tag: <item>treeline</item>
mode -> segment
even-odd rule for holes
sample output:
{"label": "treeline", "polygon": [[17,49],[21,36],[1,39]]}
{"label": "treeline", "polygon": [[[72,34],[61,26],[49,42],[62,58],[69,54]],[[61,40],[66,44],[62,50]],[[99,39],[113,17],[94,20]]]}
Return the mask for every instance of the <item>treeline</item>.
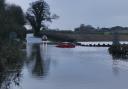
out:
{"label": "treeline", "polygon": [[5,4],[5,0],[0,0],[0,39],[9,39],[11,34],[11,33],[15,33],[19,39],[20,37],[22,40],[25,36],[25,30],[26,30],[24,26],[25,22],[26,22],[24,17],[25,17],[23,12],[20,6],[14,5],[10,5],[6,3]]}
{"label": "treeline", "polygon": [[110,34],[114,32],[117,32],[121,34],[128,34],[128,27],[116,26],[108,28],[105,27],[101,28],[98,27],[96,28],[90,25],[86,25],[82,24],[80,26],[74,29],[74,32],[81,33],[97,33],[98,34],[99,33],[104,34],[102,33],[106,34]]}

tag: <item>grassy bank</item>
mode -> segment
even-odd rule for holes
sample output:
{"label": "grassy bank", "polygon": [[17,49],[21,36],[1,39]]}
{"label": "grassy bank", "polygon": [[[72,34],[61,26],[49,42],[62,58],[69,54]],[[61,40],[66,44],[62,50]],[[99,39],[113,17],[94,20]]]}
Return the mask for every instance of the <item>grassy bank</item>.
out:
{"label": "grassy bank", "polygon": [[[45,31],[42,33],[47,35],[49,39],[56,40],[69,41],[67,40],[72,41],[112,41],[113,39],[113,35],[111,34],[89,34],[81,33],[69,32],[65,32],[51,31]],[[126,34],[119,34],[119,40],[124,41],[128,41],[128,35]]]}

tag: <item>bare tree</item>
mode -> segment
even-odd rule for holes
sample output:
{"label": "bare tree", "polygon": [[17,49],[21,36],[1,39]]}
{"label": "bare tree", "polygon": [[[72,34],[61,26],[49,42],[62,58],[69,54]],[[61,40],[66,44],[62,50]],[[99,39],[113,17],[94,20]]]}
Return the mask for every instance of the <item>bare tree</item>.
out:
{"label": "bare tree", "polygon": [[26,17],[29,22],[31,25],[34,32],[34,36],[39,36],[40,34],[40,29],[43,27],[45,27],[45,24],[43,24],[47,21],[51,22],[53,18],[54,19],[58,17],[57,15],[51,15],[50,8],[48,4],[49,3],[47,3],[43,0],[39,0],[37,1],[36,1],[30,4],[30,8],[27,10]]}

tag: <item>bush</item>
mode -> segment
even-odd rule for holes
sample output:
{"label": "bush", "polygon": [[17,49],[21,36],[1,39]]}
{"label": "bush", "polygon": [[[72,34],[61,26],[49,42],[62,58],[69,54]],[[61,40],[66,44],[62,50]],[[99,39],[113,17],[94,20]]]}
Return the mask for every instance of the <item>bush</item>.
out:
{"label": "bush", "polygon": [[115,55],[128,55],[128,45],[124,44],[122,45],[113,45],[108,49],[110,54]]}

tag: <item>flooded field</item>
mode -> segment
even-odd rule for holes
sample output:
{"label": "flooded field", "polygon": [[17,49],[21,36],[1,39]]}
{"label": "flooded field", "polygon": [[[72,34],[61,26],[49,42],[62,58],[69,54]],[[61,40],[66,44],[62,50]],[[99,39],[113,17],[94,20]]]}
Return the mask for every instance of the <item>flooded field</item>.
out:
{"label": "flooded field", "polygon": [[127,85],[128,79],[128,64],[127,59],[123,60],[119,59],[113,59],[113,58],[108,52],[108,48],[104,47],[105,48],[99,47],[101,48],[95,47],[79,47],[68,49],[57,48],[53,45],[36,45],[29,44],[27,47],[26,51],[27,57],[24,63],[24,65],[22,69],[20,78],[18,78],[18,84],[16,85],[12,79],[12,84],[9,89],[17,89],[127,89],[128,87],[128,83]]}

